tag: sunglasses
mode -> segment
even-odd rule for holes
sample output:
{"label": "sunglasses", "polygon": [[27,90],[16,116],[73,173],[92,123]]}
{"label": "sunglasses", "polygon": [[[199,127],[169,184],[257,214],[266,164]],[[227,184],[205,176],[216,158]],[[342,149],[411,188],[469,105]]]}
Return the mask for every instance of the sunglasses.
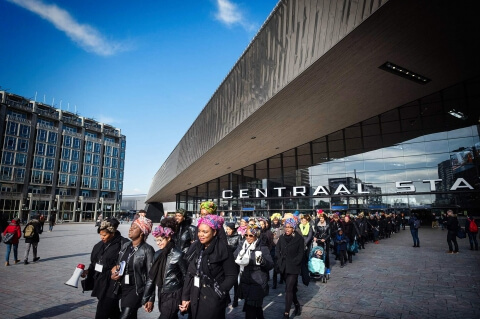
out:
{"label": "sunglasses", "polygon": [[255,235],[249,234],[245,234],[245,237],[255,237]]}

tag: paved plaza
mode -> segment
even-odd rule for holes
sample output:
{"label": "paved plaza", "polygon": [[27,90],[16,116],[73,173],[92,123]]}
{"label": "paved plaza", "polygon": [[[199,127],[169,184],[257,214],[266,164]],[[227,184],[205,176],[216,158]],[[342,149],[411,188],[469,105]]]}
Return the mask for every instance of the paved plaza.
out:
{"label": "paved plaza", "polygon": [[[303,307],[302,315],[296,318],[468,318],[480,318],[480,251],[469,251],[468,239],[459,240],[460,254],[447,254],[446,231],[422,227],[419,232],[421,248],[413,248],[410,230],[404,230],[388,239],[382,241],[377,245],[370,243],[354,257],[354,262],[341,269],[337,261],[332,267],[332,275],[328,283],[313,282],[307,287],[299,284],[299,299]],[[35,263],[13,265],[11,256],[11,266],[4,267],[5,244],[0,245],[2,260],[0,267],[0,319],[21,318],[94,318],[97,300],[81,290],[64,285],[72,274],[77,264],[82,263],[88,266],[91,249],[99,239],[93,224],[62,224],[54,227],[54,232],[43,232],[39,245],[40,260]],[[284,285],[279,285],[264,301],[265,317],[271,319],[281,318],[284,310]],[[244,318],[241,301],[238,308],[227,308],[227,318]],[[138,318],[157,318],[159,314],[157,308],[149,314],[140,309]],[[19,248],[19,257],[23,260],[25,243],[22,238]],[[123,224],[119,228],[122,234],[127,235],[129,225]],[[153,237],[147,240],[153,247]]]}

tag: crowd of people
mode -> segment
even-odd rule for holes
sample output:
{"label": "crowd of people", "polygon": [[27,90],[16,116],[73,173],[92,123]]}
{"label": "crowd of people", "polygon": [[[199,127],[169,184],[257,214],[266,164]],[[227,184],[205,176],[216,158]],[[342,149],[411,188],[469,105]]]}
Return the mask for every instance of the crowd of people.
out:
{"label": "crowd of people", "polygon": [[[328,281],[332,272],[332,266],[338,265],[342,268],[354,262],[356,254],[369,243],[377,244],[409,226],[415,247],[420,247],[419,233],[420,221],[414,213],[408,220],[403,214],[372,213],[355,215],[335,213],[326,214],[321,209],[311,214],[287,213],[282,216],[278,213],[272,214],[270,218],[250,217],[227,221],[216,211],[217,207],[212,201],[201,202],[199,216],[194,220],[182,209],[178,209],[173,217],[163,217],[159,226],[155,227],[144,211],[139,211],[132,222],[126,239],[118,230],[120,222],[114,218],[103,219],[96,224],[100,240],[92,249],[89,266],[82,274],[82,288],[98,299],[95,318],[136,318],[139,308],[152,313],[156,299],[161,319],[178,318],[179,314],[188,314],[189,318],[198,319],[225,318],[227,306],[238,307],[239,300],[243,300],[243,310],[246,319],[263,318],[263,301],[270,291],[284,284],[285,309],[284,318],[290,318],[292,306],[294,316],[301,315],[302,309],[297,295],[299,280],[306,286],[312,280]],[[44,227],[39,219],[33,218],[23,229],[26,245],[24,261],[28,265],[29,250],[33,249],[33,262],[41,258],[37,256],[38,241]],[[457,218],[452,211],[447,211],[446,217],[442,219],[442,225],[447,231],[448,253],[458,253],[458,244],[456,240],[460,226]],[[18,244],[22,233],[19,220],[14,218],[2,234],[12,233],[6,255],[6,265],[9,265],[9,256],[13,249],[15,263],[21,262],[18,258]],[[468,235],[471,249],[478,249],[478,230],[474,217],[468,216],[464,229]],[[158,247],[157,251],[146,242],[151,233]],[[335,258],[339,263],[332,263],[330,258]],[[229,295],[233,288],[233,301]]]}

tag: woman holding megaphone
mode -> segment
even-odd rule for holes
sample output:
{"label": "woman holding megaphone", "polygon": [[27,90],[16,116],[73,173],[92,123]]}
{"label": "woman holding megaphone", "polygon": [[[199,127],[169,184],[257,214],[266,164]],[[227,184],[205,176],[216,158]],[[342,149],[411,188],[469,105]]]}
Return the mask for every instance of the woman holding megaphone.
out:
{"label": "woman holding megaphone", "polygon": [[[91,296],[97,297],[98,301],[97,309],[95,319],[118,318],[120,313],[118,296],[114,295],[114,282],[111,278],[110,273],[111,268],[115,266],[117,262],[118,254],[123,243],[129,240],[122,237],[120,233],[117,229],[119,222],[116,218],[110,218],[101,222],[100,226],[97,230],[101,240],[94,246],[90,257],[91,261],[90,266],[83,272],[82,277],[88,277],[83,283],[88,283],[83,290],[92,290]],[[93,289],[87,286],[93,282]]]}

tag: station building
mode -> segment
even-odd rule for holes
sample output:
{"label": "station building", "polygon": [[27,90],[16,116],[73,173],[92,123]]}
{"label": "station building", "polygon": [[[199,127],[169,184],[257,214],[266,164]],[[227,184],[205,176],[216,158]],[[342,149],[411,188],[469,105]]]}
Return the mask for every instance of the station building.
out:
{"label": "station building", "polygon": [[275,212],[348,211],[355,213],[362,211],[398,211],[429,216],[451,209],[461,214],[480,214],[480,65],[475,45],[479,37],[475,21],[480,4],[475,2],[393,0],[387,1],[286,0],[280,1],[250,44],[194,122],[153,178],[147,198],[150,211],[162,211],[162,203],[175,201],[177,207],[197,214],[200,201],[211,199],[228,215],[270,215]]}
{"label": "station building", "polygon": [[65,110],[58,109],[44,103],[40,103],[6,91],[0,91],[0,188],[0,208],[3,220],[10,220],[17,216],[23,220],[28,220],[33,214],[43,214],[47,219],[53,212],[59,220],[75,222],[94,220],[100,213],[105,217],[116,215],[120,207],[123,185],[126,143],[126,136],[122,135],[120,129],[76,114]]}

